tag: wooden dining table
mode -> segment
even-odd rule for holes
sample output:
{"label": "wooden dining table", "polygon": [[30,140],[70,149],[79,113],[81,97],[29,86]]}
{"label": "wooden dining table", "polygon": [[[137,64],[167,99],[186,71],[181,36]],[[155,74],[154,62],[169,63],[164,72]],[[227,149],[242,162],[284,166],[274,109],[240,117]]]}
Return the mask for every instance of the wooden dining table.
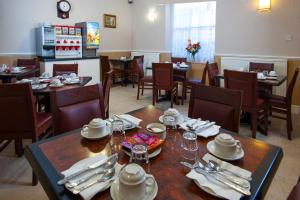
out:
{"label": "wooden dining table", "polygon": [[25,69],[21,70],[19,71],[21,72],[4,72],[6,71],[0,72],[0,79],[1,79],[3,83],[11,83],[13,78],[20,79],[30,74],[32,74],[38,71],[39,71],[39,69],[34,67],[26,67]]}
{"label": "wooden dining table", "polygon": [[[111,154],[110,146],[108,145],[109,137],[94,141],[83,139],[80,134],[80,130],[76,130],[28,145],[25,150],[25,155],[33,169],[46,193],[50,199],[62,199],[66,200],[73,199],[82,199],[79,195],[74,195],[63,186],[57,184],[57,181],[62,178],[60,172],[67,169],[75,163],[86,158],[101,154],[107,155]],[[185,199],[194,200],[211,200],[217,198],[201,190],[194,182],[185,176],[190,171],[180,164],[181,158],[180,153],[181,135],[183,130],[167,130],[167,136],[160,154],[155,157],[150,159],[150,172],[155,178],[158,184],[158,192],[155,199],[162,200],[180,200]],[[219,131],[231,134],[241,142],[245,155],[242,159],[231,162],[233,164],[252,172],[251,191],[251,196],[241,198],[244,199],[263,199],[282,159],[283,153],[281,148],[250,138],[239,135],[222,129]],[[126,131],[126,136],[139,132],[144,132],[146,125],[153,122],[157,122],[163,111],[153,106],[149,106],[128,113],[143,120],[140,125],[143,128]],[[205,144],[214,138],[207,139],[198,137],[199,151],[199,156],[203,156],[208,152]],[[93,200],[107,199],[111,199],[110,190],[108,189],[95,195]],[[119,163],[126,164],[129,162],[129,157],[123,152],[119,152]]]}

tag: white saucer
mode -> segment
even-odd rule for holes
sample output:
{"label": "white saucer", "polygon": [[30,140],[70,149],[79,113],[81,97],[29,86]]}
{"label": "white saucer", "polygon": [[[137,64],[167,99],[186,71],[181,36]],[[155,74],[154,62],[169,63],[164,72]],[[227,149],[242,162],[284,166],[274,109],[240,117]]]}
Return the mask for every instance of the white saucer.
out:
{"label": "white saucer", "polygon": [[223,197],[218,195],[213,191],[209,188],[201,185],[200,184],[197,180],[194,180],[195,184],[201,189],[207,193],[213,196],[217,197],[221,199],[226,199],[224,198]]}
{"label": "white saucer", "polygon": [[217,157],[222,158],[220,159],[231,161],[238,160],[244,157],[244,153],[243,149],[238,150],[238,148],[235,153],[236,154],[234,154],[230,156],[226,156],[219,154],[221,153],[217,151],[215,145],[214,141],[211,141],[207,143],[207,148],[209,152],[210,153],[216,156]]}
{"label": "white saucer", "polygon": [[[147,156],[150,158],[157,157],[155,156],[159,155],[162,150],[162,147],[156,150]],[[127,152],[126,150],[122,148],[122,149],[126,155],[131,156],[131,154],[128,150]]]}
{"label": "white saucer", "polygon": [[[185,120],[184,116],[180,115],[179,116],[177,120],[177,125],[182,124]],[[163,119],[164,115],[162,115],[159,117],[159,121],[162,123],[163,123]]]}
{"label": "white saucer", "polygon": [[[147,186],[146,189],[147,192],[144,199],[141,200],[152,200],[156,197],[158,190],[158,186],[156,181],[155,180],[154,187],[151,187]],[[110,193],[113,200],[121,200],[120,196],[119,195],[119,181],[117,178],[112,184],[110,188]]]}
{"label": "white saucer", "polygon": [[106,126],[106,129],[104,134],[96,136],[90,136],[88,135],[88,131],[84,131],[82,128],[81,132],[81,136],[84,138],[91,140],[96,140],[106,137],[108,134],[109,136],[110,130],[110,128]]}
{"label": "white saucer", "polygon": [[70,85],[74,84],[78,84],[82,82],[79,80],[75,80],[77,81],[64,81],[64,84]]}
{"label": "white saucer", "polygon": [[63,86],[65,85],[61,83],[61,84],[56,85],[52,84],[49,85],[49,87],[58,88]]}

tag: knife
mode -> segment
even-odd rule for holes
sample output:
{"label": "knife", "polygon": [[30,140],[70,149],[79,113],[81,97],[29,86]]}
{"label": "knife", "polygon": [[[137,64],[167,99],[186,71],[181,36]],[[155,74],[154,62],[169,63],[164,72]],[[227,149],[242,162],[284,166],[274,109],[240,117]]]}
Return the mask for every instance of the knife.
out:
{"label": "knife", "polygon": [[185,162],[179,162],[186,167],[191,168],[189,169],[194,169],[196,173],[197,173],[201,174],[205,176],[209,176],[222,183],[233,189],[238,192],[248,196],[252,195],[250,194],[252,193],[248,190],[231,182],[224,179],[218,176],[213,176],[211,173],[207,172],[199,167],[195,167],[189,163]]}
{"label": "knife", "polygon": [[61,185],[64,184],[73,178],[83,173],[96,168],[100,167],[105,164],[108,160],[115,159],[119,158],[118,157],[118,154],[114,154],[109,157],[96,162],[91,165],[88,166],[70,175],[65,177],[57,182],[57,184]]}
{"label": "knife", "polygon": [[137,124],[134,123],[129,120],[128,120],[117,115],[114,115],[115,117],[121,120],[127,121],[126,122],[131,124],[135,126],[137,128],[143,128]]}

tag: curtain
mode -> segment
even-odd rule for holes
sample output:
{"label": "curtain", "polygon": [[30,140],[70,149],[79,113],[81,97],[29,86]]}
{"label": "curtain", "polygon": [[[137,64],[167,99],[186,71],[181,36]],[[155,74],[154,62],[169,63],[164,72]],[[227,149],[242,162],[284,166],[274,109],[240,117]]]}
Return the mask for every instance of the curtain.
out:
{"label": "curtain", "polygon": [[189,55],[185,49],[187,46],[189,38],[193,43],[200,42],[201,48],[195,57],[195,61],[204,62],[208,61],[213,60],[215,52],[215,34],[216,12],[216,1],[211,1],[209,2],[183,3],[173,5],[172,14],[172,35],[172,56],[177,57],[185,57],[190,58]]}

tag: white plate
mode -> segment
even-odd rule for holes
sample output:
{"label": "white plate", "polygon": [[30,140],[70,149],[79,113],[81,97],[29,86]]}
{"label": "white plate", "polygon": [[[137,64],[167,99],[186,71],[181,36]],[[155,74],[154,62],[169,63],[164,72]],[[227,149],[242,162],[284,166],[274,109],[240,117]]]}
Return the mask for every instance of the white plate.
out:
{"label": "white plate", "polygon": [[[158,190],[158,186],[156,180],[155,183],[153,187],[151,187],[147,186],[146,189],[147,192],[144,199],[141,200],[152,200],[156,197]],[[110,193],[113,200],[121,200],[120,196],[119,195],[119,181],[117,178],[112,184],[110,188]]]}
{"label": "white plate", "polygon": [[49,87],[57,88],[62,87],[65,85],[61,83],[62,84],[56,85],[50,84]]}
{"label": "white plate", "polygon": [[[177,122],[177,125],[182,124],[185,120],[185,119],[183,115],[179,115]],[[163,119],[164,115],[163,115],[159,117],[159,121],[162,123],[163,123]]]}
{"label": "white plate", "polygon": [[82,128],[81,132],[81,136],[87,139],[92,140],[96,140],[106,137],[108,134],[109,136],[110,130],[110,128],[106,126],[106,129],[104,134],[97,136],[90,136],[88,135],[88,131],[84,131]]}
{"label": "white plate", "polygon": [[70,85],[74,84],[78,84],[82,82],[79,80],[77,81],[64,81],[64,84]]}
{"label": "white plate", "polygon": [[39,90],[47,88],[47,84],[34,84],[36,85],[32,85],[32,89],[35,90]]}
{"label": "white plate", "polygon": [[[156,150],[147,156],[150,158],[157,157],[155,156],[159,155],[162,150],[162,148],[160,148]],[[130,152],[125,150],[125,149],[122,148],[122,149],[126,155],[131,156],[131,153]]]}
{"label": "white plate", "polygon": [[195,184],[201,189],[211,195],[222,199],[226,199],[224,198],[223,197],[218,195],[213,191],[209,188],[199,185],[201,184],[196,180],[194,180]]}
{"label": "white plate", "polygon": [[217,150],[216,152],[216,148],[214,142],[215,141],[211,141],[207,143],[207,148],[209,152],[210,153],[221,159],[231,161],[238,160],[244,157],[244,153],[243,149],[239,150],[237,148],[237,151],[231,156],[227,156],[221,155]]}

